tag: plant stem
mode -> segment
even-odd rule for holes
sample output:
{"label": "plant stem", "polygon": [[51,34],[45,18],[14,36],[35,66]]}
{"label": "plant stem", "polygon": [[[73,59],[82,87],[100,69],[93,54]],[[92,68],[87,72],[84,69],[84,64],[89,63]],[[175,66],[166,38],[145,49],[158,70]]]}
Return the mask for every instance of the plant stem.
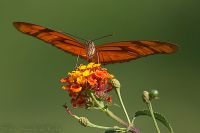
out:
{"label": "plant stem", "polygon": [[93,94],[92,92],[91,95],[91,96],[94,101],[101,110],[102,111],[106,113],[106,114],[112,118],[117,121],[124,126],[126,126],[127,128],[128,124],[127,123],[122,120],[122,119],[117,116],[112,112],[108,109],[104,108],[105,107],[101,105],[103,104],[100,104],[98,100],[97,100]]}
{"label": "plant stem", "polygon": [[107,109],[106,111],[105,111],[107,115],[111,117],[111,118],[115,120],[128,129],[126,130],[129,131],[133,133],[141,133],[135,128],[133,128],[135,127],[131,124],[125,122],[120,118],[114,114],[114,113]]}
{"label": "plant stem", "polygon": [[112,127],[109,127],[97,125],[90,122],[89,122],[87,126],[90,127],[92,127],[106,130],[115,130],[122,131],[126,131],[126,128],[121,128],[116,126]]}
{"label": "plant stem", "polygon": [[120,89],[121,88],[116,88],[116,91],[121,104],[124,112],[127,118],[129,124],[131,124],[131,122],[125,107],[121,96]]}
{"label": "plant stem", "polygon": [[122,125],[126,127],[130,126],[129,125],[129,124],[125,122],[120,118],[117,116],[112,112],[108,109],[104,111],[106,112],[105,113],[110,117],[118,122]]}
{"label": "plant stem", "polygon": [[160,133],[160,130],[158,126],[157,122],[155,118],[154,113],[151,102],[149,101],[147,104],[151,114],[155,127],[157,131],[157,133]]}
{"label": "plant stem", "polygon": [[104,105],[103,107],[95,97],[93,94],[94,93],[90,93],[91,96],[94,101],[101,110],[101,111],[105,112],[108,116],[115,120],[125,127],[130,129],[128,130],[134,133],[139,133],[139,131],[131,125],[128,123],[127,123],[117,116],[112,112],[108,109],[104,108]]}
{"label": "plant stem", "polygon": [[116,126],[110,127],[97,125],[93,123],[92,123],[85,117],[80,117],[72,113],[67,106],[68,105],[63,105],[66,110],[67,113],[79,121],[80,124],[87,127],[97,128],[107,130],[113,130],[122,132],[126,132],[127,128],[123,128]]}

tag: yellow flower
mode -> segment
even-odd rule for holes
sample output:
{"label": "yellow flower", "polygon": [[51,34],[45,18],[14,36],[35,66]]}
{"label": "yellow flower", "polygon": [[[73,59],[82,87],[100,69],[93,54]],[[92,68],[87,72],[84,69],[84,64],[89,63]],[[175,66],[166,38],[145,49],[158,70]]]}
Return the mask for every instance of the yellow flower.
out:
{"label": "yellow flower", "polygon": [[78,68],[80,70],[85,70],[87,67],[86,66],[81,64]]}
{"label": "yellow flower", "polygon": [[82,73],[79,71],[75,71],[75,76],[78,76],[76,77],[81,76]]}
{"label": "yellow flower", "polygon": [[92,62],[88,64],[87,67],[88,69],[93,68],[94,63]]}
{"label": "yellow flower", "polygon": [[98,67],[102,64],[94,64],[93,67]]}
{"label": "yellow flower", "polygon": [[82,73],[81,72],[76,70],[77,71],[73,71],[70,73],[67,74],[70,75],[70,76],[75,78],[81,76]]}
{"label": "yellow flower", "polygon": [[92,73],[88,70],[86,70],[83,72],[83,76],[85,76],[85,77],[90,75]]}
{"label": "yellow flower", "polygon": [[87,81],[86,80],[83,76],[79,76],[81,77],[78,77],[76,82],[79,84],[83,84]]}

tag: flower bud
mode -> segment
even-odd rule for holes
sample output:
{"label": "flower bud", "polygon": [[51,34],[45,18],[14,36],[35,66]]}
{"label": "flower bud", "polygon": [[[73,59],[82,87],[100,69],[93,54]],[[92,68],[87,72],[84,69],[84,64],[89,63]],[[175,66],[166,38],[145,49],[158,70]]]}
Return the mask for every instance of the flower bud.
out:
{"label": "flower bud", "polygon": [[111,79],[111,81],[112,85],[116,88],[120,88],[120,82],[116,79]]}
{"label": "flower bud", "polygon": [[147,91],[143,91],[143,95],[142,96],[143,100],[145,103],[149,103],[150,101],[149,92]]}
{"label": "flower bud", "polygon": [[159,94],[158,90],[151,90],[149,94],[149,96],[150,100],[154,99],[158,99],[159,97],[158,98]]}
{"label": "flower bud", "polygon": [[88,127],[88,124],[89,120],[85,117],[80,117],[79,122],[80,124],[86,127],[87,125]]}

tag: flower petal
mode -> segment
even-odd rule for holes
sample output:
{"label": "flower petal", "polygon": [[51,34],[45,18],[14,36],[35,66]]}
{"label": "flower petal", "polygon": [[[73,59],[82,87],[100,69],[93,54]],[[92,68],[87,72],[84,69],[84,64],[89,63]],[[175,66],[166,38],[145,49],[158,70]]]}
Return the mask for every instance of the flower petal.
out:
{"label": "flower petal", "polygon": [[72,85],[70,88],[71,91],[76,92],[80,92],[82,89],[82,87],[77,85]]}

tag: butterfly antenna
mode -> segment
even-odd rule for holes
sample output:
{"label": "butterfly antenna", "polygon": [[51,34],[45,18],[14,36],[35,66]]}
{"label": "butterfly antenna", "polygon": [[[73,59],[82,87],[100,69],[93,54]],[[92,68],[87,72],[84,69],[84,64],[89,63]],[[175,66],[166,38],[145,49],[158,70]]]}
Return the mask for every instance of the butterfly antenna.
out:
{"label": "butterfly antenna", "polygon": [[69,33],[63,32],[64,33],[71,36],[84,41],[88,41],[86,39],[73,35]]}
{"label": "butterfly antenna", "polygon": [[91,40],[94,41],[104,38],[108,37],[113,36],[113,34],[109,34],[104,36]]}

